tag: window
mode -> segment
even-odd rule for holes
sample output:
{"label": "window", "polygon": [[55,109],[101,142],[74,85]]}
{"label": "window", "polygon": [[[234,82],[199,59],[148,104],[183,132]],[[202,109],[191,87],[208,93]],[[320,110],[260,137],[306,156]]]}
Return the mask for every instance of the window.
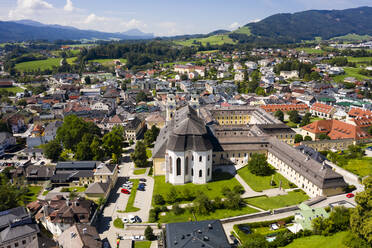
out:
{"label": "window", "polygon": [[207,159],[208,157],[208,161],[210,161],[210,155],[208,155]]}
{"label": "window", "polygon": [[199,170],[199,177],[202,177],[202,170]]}
{"label": "window", "polygon": [[177,158],[176,163],[176,174],[177,176],[181,175],[181,159],[179,158]]}
{"label": "window", "polygon": [[192,154],[192,161],[194,161],[194,156]]}
{"label": "window", "polygon": [[20,246],[19,245],[18,242],[14,243],[15,248],[16,247]]}
{"label": "window", "polygon": [[172,166],[172,157],[169,157],[169,173],[172,174],[172,169],[173,171]]}
{"label": "window", "polygon": [[207,171],[207,176],[210,176],[210,168],[208,168]]}
{"label": "window", "polygon": [[188,175],[188,167],[189,161],[188,157],[186,157],[185,164],[185,175]]}
{"label": "window", "polygon": [[194,174],[193,167],[191,170],[191,176],[195,175]]}
{"label": "window", "polygon": [[222,160],[223,158],[223,154],[222,153],[220,157],[221,157]]}
{"label": "window", "polygon": [[202,156],[199,156],[199,162],[202,162]]}

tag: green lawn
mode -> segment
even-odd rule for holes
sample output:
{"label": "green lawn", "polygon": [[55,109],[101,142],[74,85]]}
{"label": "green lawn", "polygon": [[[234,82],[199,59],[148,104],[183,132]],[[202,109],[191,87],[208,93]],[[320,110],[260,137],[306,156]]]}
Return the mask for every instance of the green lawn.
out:
{"label": "green lawn", "polygon": [[184,46],[193,46],[197,45],[192,43],[195,42],[193,41],[200,42],[204,45],[207,45],[205,44],[210,43],[210,45],[222,45],[226,43],[227,44],[235,44],[235,42],[227,35],[214,35],[212,36],[211,36],[203,38],[199,38],[177,41],[175,41],[176,44]]}
{"label": "green lawn", "polygon": [[372,175],[372,158],[370,157],[364,157],[361,159],[355,159],[349,160],[347,165],[343,167],[345,169],[359,176],[363,177],[368,175]]}
{"label": "green lawn", "polygon": [[140,175],[145,173],[146,171],[146,169],[138,169],[134,170],[133,174],[136,175]]}
{"label": "green lawn", "polygon": [[[115,64],[114,65],[114,60],[117,60],[115,59],[94,59],[96,60],[91,60],[88,62],[96,62],[102,64],[104,66],[114,66]],[[125,59],[118,59],[122,62],[121,63],[125,64],[128,61]]]}
{"label": "green lawn", "polygon": [[[238,173],[251,188],[255,191],[262,191],[268,189],[274,188],[278,188],[280,184],[280,181],[282,181],[282,188],[286,189],[290,188],[289,184],[290,182],[280,174],[276,173],[272,176],[257,176],[253,174],[249,171],[248,166],[246,166],[237,171],[239,172]],[[272,177],[277,186],[272,186],[270,185],[272,179]]]}
{"label": "green lawn", "polygon": [[[254,213],[258,212],[257,210],[247,206],[244,207],[238,210],[223,209],[219,209],[214,212],[211,212],[210,215],[199,215],[197,214],[195,215],[198,221],[207,220],[221,219],[229,217],[237,216],[242,215]],[[159,222],[162,223],[184,222],[191,221],[189,220],[194,220],[193,214],[186,210],[183,214],[179,215],[175,215],[172,211],[168,212],[167,212],[165,216],[160,215],[159,213]]]}
{"label": "green lawn", "polygon": [[357,80],[372,79],[372,77],[368,77],[360,74],[358,73],[361,68],[345,67],[344,68],[345,74],[343,75],[339,75],[332,78],[337,82],[343,82],[345,78],[349,77],[353,77],[357,79]]}
{"label": "green lawn", "polygon": [[222,198],[223,197],[221,192],[222,188],[227,187],[232,188],[235,186],[240,184],[234,177],[227,173],[220,175],[215,181],[210,182],[207,184],[199,185],[190,183],[183,185],[178,185],[174,186],[171,184],[165,182],[165,176],[154,176],[155,182],[154,191],[153,195],[159,194],[165,197],[171,187],[175,187],[176,190],[182,193],[183,189],[188,188],[191,192],[196,193],[200,191],[206,194],[209,198],[213,199],[218,196]]}
{"label": "green lawn", "polygon": [[6,88],[1,88],[0,90],[3,90],[14,93],[14,94],[16,93],[23,92],[25,91],[21,88],[17,86],[14,86]]}
{"label": "green lawn", "polygon": [[311,117],[310,119],[310,123],[312,123],[316,121],[323,120],[323,118],[317,117]]}
{"label": "green lawn", "polygon": [[129,180],[133,182],[133,186],[126,206],[125,212],[135,212],[140,210],[140,209],[133,206],[135,199],[138,186],[139,182],[139,180],[137,179],[130,179],[132,180]]}
{"label": "green lawn", "polygon": [[67,192],[77,192],[77,193],[81,192],[85,192],[86,188],[84,187],[66,187],[62,188],[62,190],[66,190],[67,188]]}
{"label": "green lawn", "polygon": [[246,199],[247,203],[265,210],[275,209],[289,206],[296,205],[310,198],[302,191],[298,191],[298,192],[293,191],[291,192],[290,192],[286,195],[282,195],[273,197],[269,197],[263,196]]}
{"label": "green lawn", "polygon": [[290,244],[284,247],[288,248],[312,248],[316,247],[323,248],[347,248],[345,247],[347,246],[343,245],[343,240],[349,232],[345,231],[344,232],[340,232],[335,234],[331,236],[326,236],[314,235],[306,237],[299,238],[294,240],[291,244]]}
{"label": "green lawn", "polygon": [[324,51],[320,49],[318,49],[307,47],[299,47],[301,48],[296,48],[297,51],[303,51],[309,54],[322,54]]}
{"label": "green lawn", "polygon": [[134,248],[150,248],[152,242],[150,241],[136,241],[134,244]]}
{"label": "green lawn", "polygon": [[[24,71],[35,70],[39,69],[41,70],[52,69],[54,65],[55,66],[57,67],[60,66],[61,58],[51,58],[44,60],[40,60],[24,62],[16,64],[15,67],[18,70],[23,72]],[[68,57],[67,62],[71,64],[73,60],[77,59],[74,56],[73,58],[69,58]]]}
{"label": "green lawn", "polygon": [[297,128],[298,124],[295,123],[288,120],[283,122],[288,126],[292,128]]}
{"label": "green lawn", "polygon": [[48,190],[44,190],[42,194],[44,196],[45,196],[51,191]]}
{"label": "green lawn", "polygon": [[42,187],[40,186],[29,186],[28,188],[28,192],[25,197],[25,201],[30,202],[36,201],[37,199],[37,197],[42,189]]}

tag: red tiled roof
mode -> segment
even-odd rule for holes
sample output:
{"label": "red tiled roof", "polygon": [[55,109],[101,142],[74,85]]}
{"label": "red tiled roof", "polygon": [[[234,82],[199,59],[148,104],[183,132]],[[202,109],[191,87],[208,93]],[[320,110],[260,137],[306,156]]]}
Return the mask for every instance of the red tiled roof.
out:
{"label": "red tiled roof", "polygon": [[318,121],[302,127],[305,130],[315,134],[328,133],[328,135],[332,140],[343,139],[347,139],[351,138],[357,140],[368,138],[370,138],[370,135],[366,132],[362,130],[359,126],[355,126],[338,120],[322,120]]}
{"label": "red tiled roof", "polygon": [[357,117],[352,119],[352,120],[355,124],[355,125],[363,128],[364,127],[368,127],[372,125],[372,116],[370,117]]}
{"label": "red tiled roof", "polygon": [[309,107],[305,104],[272,104],[268,105],[262,105],[261,108],[263,109],[267,112],[275,112],[279,110],[286,112],[293,110],[304,111],[302,110],[307,110]]}
{"label": "red tiled roof", "polygon": [[334,107],[331,106],[326,104],[318,103],[319,102],[312,104],[311,110],[328,114],[330,114],[334,108]]}
{"label": "red tiled roof", "polygon": [[352,117],[368,117],[368,116],[372,117],[372,111],[359,108],[351,108],[349,112],[348,113],[349,116]]}

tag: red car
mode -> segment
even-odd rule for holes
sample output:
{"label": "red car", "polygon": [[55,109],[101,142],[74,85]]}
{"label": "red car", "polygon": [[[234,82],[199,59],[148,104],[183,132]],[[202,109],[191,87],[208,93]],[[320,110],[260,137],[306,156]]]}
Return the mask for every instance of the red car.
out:
{"label": "red car", "polygon": [[354,197],[354,194],[353,193],[349,193],[345,195],[347,196],[345,197],[350,198]]}
{"label": "red car", "polygon": [[123,188],[122,187],[121,192],[125,194],[130,194],[130,191],[128,189]]}

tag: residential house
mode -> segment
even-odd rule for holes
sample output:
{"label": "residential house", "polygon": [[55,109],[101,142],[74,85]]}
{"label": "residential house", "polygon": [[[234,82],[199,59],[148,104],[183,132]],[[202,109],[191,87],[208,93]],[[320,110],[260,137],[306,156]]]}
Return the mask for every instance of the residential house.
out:
{"label": "residential house", "polygon": [[45,183],[51,179],[54,174],[55,168],[55,166],[43,166],[45,165],[39,166],[35,165],[31,165],[26,168],[26,174],[25,176],[28,184],[44,185]]}
{"label": "residential house", "polygon": [[19,133],[24,130],[26,129],[25,120],[24,122],[24,117],[18,114],[14,114],[10,116],[6,118],[5,117],[5,122],[6,121],[8,125],[11,129],[13,133]]}
{"label": "residential house", "polygon": [[48,230],[52,233],[55,238],[59,236],[66,230],[72,226],[77,223],[81,223],[85,224],[89,223],[91,218],[96,208],[95,202],[78,197],[74,199],[67,199],[60,195],[55,196],[35,214],[35,220],[40,223]]}
{"label": "residential house", "polygon": [[134,118],[129,118],[124,125],[125,135],[126,140],[131,140],[135,141],[141,138],[145,130],[145,121],[140,120],[138,117],[132,117]]}
{"label": "residential house", "polygon": [[5,150],[10,147],[16,145],[16,140],[14,136],[13,138],[13,135],[7,132],[0,132],[0,157],[4,155],[5,154]]}
{"label": "residential house", "polygon": [[[40,231],[38,225],[34,223],[30,215],[24,207],[17,207],[1,212],[0,213],[0,248],[27,248],[33,241],[38,239],[38,234]],[[32,246],[35,247],[40,247],[38,246]]]}
{"label": "residential house", "polygon": [[307,205],[303,203],[299,205],[300,211],[296,212],[295,215],[295,220],[294,218],[295,225],[290,228],[288,228],[290,231],[295,233],[299,231],[300,230],[312,230],[312,222],[314,219],[319,217],[324,218],[328,218],[329,214],[326,212],[324,208],[312,208]]}
{"label": "residential house", "polygon": [[90,225],[77,223],[65,230],[58,238],[59,247],[62,248],[99,248],[103,247],[103,245],[99,235],[95,227]]}
{"label": "residential house", "polygon": [[117,180],[118,174],[118,166],[114,164],[100,164],[96,169],[94,173],[94,183],[90,184],[86,190],[85,193],[86,196],[91,199],[107,198],[111,190],[115,185]]}
{"label": "residential house", "polygon": [[311,114],[319,117],[328,119],[332,119],[334,114],[337,110],[335,107],[325,104],[317,102],[311,106],[310,111]]}
{"label": "residential house", "polygon": [[298,111],[300,113],[304,113],[310,108],[305,104],[269,104],[267,105],[262,105],[261,108],[268,112],[272,113],[277,111],[280,110],[284,112],[286,112],[294,110]]}
{"label": "residential house", "polygon": [[244,81],[245,77],[244,72],[243,70],[237,70],[234,76],[234,80],[240,82]]}
{"label": "residential house", "polygon": [[186,247],[190,248],[209,247],[230,248],[231,246],[228,241],[226,234],[222,225],[219,220],[208,220],[204,221],[195,221],[179,223],[171,223],[166,225],[166,238],[165,243],[167,248],[173,248]]}
{"label": "residential house", "polygon": [[94,171],[101,162],[95,161],[73,161],[69,162],[58,162],[54,174],[51,178],[51,183],[56,186],[81,186],[88,185],[94,182]]}
{"label": "residential house", "polygon": [[293,70],[291,71],[281,71],[280,73],[280,77],[281,75],[284,79],[288,80],[287,79],[299,78],[299,72],[297,70]]}
{"label": "residential house", "polygon": [[146,124],[148,130],[149,129],[154,125],[159,128],[161,129],[165,124],[165,117],[161,115],[160,111],[155,113],[148,115],[145,120]]}

